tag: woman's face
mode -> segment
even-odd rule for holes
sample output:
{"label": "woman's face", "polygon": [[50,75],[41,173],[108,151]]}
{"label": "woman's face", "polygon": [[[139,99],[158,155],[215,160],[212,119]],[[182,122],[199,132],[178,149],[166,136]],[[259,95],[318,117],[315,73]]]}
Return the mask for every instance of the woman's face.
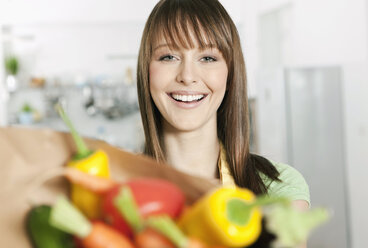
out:
{"label": "woman's face", "polygon": [[176,130],[181,131],[191,131],[216,123],[216,113],[224,97],[226,86],[228,71],[227,64],[220,51],[216,48],[206,48],[202,50],[196,45],[194,49],[171,49],[163,38],[158,44],[154,44],[153,49],[153,54],[149,68],[150,90],[153,100],[167,124]]}

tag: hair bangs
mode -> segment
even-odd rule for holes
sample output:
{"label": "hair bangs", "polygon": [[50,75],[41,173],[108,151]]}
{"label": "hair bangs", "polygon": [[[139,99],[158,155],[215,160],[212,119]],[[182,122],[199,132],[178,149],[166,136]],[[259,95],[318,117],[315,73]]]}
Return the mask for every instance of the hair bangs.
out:
{"label": "hair bangs", "polygon": [[[207,5],[202,8],[195,7],[188,4],[184,6],[177,4],[168,5],[169,6],[162,6],[153,18],[156,19],[151,22],[155,24],[150,29],[151,51],[153,51],[152,45],[161,45],[162,41],[172,49],[177,49],[181,48],[188,49],[194,49],[197,45],[199,49],[216,48],[222,53],[226,61],[230,63],[232,51],[232,39],[224,39],[222,38],[231,36],[231,28],[225,25],[226,22],[222,20],[222,16],[218,13],[217,14],[218,18],[214,18],[214,13],[210,13],[212,9],[209,9]],[[185,1],[181,1],[182,5],[183,5]]]}

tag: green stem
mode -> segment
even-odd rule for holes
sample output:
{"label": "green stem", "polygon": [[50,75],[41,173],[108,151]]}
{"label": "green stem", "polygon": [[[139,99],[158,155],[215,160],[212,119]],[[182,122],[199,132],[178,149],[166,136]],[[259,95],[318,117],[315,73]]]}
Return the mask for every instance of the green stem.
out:
{"label": "green stem", "polygon": [[142,231],[144,227],[144,223],[140,214],[138,210],[138,208],[133,195],[129,187],[125,186],[123,186],[120,191],[118,195],[115,197],[114,202],[115,207],[117,208],[124,218],[125,220],[130,226],[134,231],[136,233]]}
{"label": "green stem", "polygon": [[89,156],[92,152],[93,151],[90,151],[82,138],[76,130],[73,125],[71,121],[60,104],[58,104],[57,103],[56,108],[60,116],[63,120],[65,124],[66,124],[70,131],[77,148],[77,152],[75,156],[75,159],[82,159]]}
{"label": "green stem", "polygon": [[154,229],[162,234],[166,237],[178,247],[181,248],[187,247],[188,243],[188,239],[175,223],[169,216],[165,215],[160,215],[162,216],[152,216],[148,218],[146,222],[148,226]]}
{"label": "green stem", "polygon": [[227,201],[226,212],[227,219],[231,222],[237,225],[242,226],[246,226],[249,221],[251,217],[253,211],[255,207],[265,206],[268,205],[278,203],[286,205],[290,203],[289,199],[282,197],[277,197],[264,195],[259,197],[258,197],[252,202],[247,202],[239,198],[232,198]]}
{"label": "green stem", "polygon": [[83,214],[66,199],[64,197],[60,197],[52,208],[49,221],[50,225],[63,231],[77,236],[81,238],[88,236],[91,231],[92,227],[91,223],[88,220]]}

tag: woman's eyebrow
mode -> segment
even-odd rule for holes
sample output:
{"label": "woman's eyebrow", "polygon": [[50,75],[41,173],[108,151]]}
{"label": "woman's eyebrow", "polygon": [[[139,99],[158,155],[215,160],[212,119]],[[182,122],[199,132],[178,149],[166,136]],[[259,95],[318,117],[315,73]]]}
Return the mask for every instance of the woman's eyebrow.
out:
{"label": "woman's eyebrow", "polygon": [[[218,50],[217,46],[213,44],[206,44],[204,46],[197,48],[201,51],[208,50]],[[160,44],[155,47],[154,47],[153,51],[155,51],[162,48],[167,48],[171,49],[173,46],[169,44],[165,43],[161,43],[163,44]]]}

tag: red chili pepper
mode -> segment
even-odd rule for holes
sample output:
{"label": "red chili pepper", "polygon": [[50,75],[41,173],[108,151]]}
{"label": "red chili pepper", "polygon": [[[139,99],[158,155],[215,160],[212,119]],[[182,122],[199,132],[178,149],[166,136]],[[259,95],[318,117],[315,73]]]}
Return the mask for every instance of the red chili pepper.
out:
{"label": "red chili pepper", "polygon": [[104,219],[111,225],[132,238],[133,232],[114,204],[114,200],[120,191],[122,186],[129,186],[133,194],[139,209],[139,213],[143,218],[158,214],[166,214],[173,218],[178,217],[183,209],[185,202],[185,197],[182,191],[174,184],[165,180],[150,178],[141,178],[128,181],[122,185],[115,186],[115,187],[105,194],[102,203],[102,210]]}

